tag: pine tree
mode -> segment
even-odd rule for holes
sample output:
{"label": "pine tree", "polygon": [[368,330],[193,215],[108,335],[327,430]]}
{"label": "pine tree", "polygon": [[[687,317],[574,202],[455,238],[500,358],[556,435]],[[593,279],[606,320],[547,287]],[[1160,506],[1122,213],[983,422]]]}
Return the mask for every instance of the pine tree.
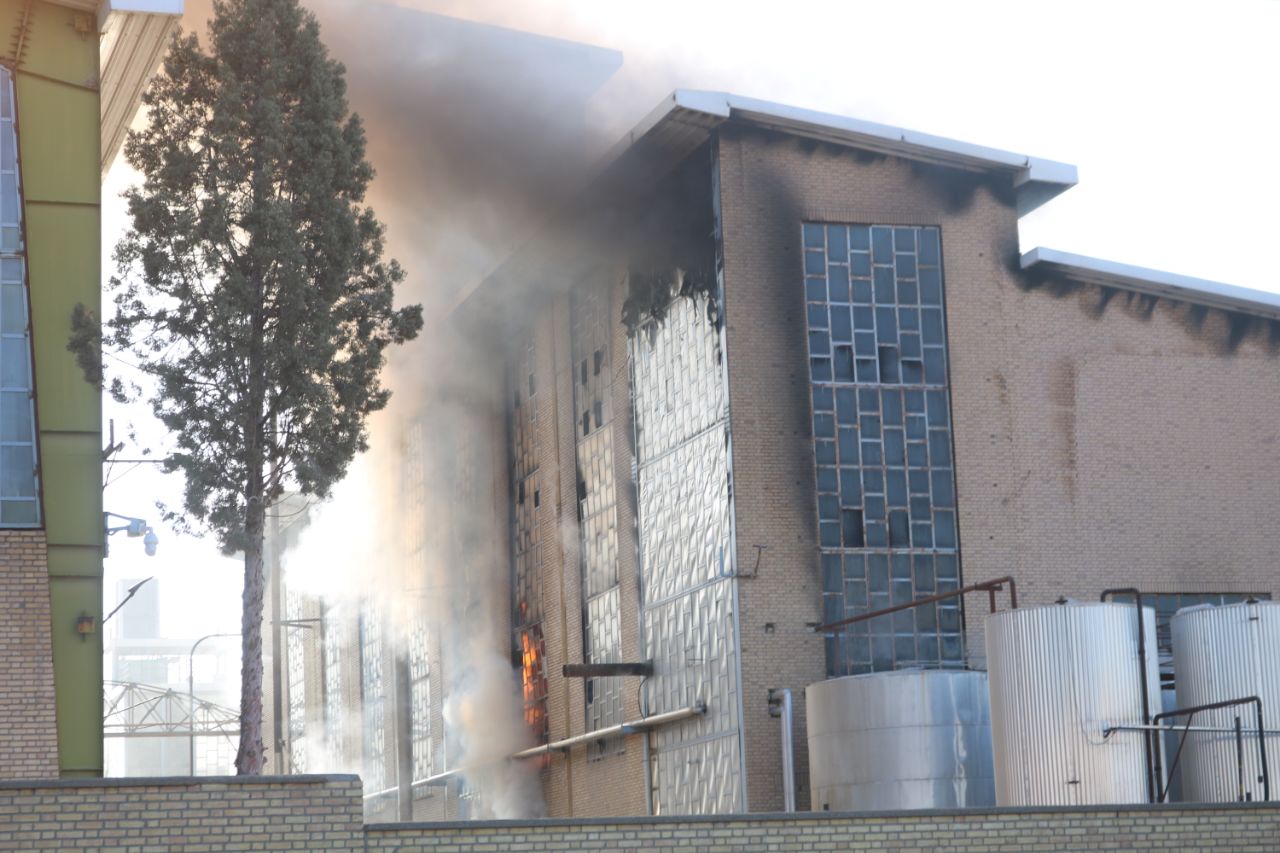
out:
{"label": "pine tree", "polygon": [[386,347],[413,339],[422,326],[421,306],[393,307],[393,290],[405,277],[396,261],[384,261],[384,231],[363,198],[374,172],[365,158],[365,132],[346,102],[343,66],[327,55],[315,18],[294,0],[215,0],[207,53],[194,35],[177,35],[157,79],[144,97],[148,124],[128,138],[124,154],[144,180],[125,194],[132,227],[115,250],[119,272],[110,285],[117,308],[104,340],[133,354],[154,382],[153,411],[176,438],[167,467],[185,474],[184,506],[168,516],[215,532],[224,551],[244,553],[241,740],[235,766],[241,775],[263,771],[262,694],[263,539],[265,514],[286,489],[322,496],[343,476],[355,454],[367,449],[366,417],[385,406],[390,395],[378,379]]}

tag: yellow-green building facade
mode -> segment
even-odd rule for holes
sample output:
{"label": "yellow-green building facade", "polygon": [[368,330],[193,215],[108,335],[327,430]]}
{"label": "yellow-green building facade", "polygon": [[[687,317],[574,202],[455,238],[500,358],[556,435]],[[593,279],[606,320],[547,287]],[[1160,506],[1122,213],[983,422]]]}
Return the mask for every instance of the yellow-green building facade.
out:
{"label": "yellow-green building facade", "polygon": [[182,10],[181,0],[0,0],[0,779],[102,775],[102,567],[104,539],[101,475],[104,445],[100,390],[89,382],[67,346],[77,304],[100,313],[101,178],[115,156]]}

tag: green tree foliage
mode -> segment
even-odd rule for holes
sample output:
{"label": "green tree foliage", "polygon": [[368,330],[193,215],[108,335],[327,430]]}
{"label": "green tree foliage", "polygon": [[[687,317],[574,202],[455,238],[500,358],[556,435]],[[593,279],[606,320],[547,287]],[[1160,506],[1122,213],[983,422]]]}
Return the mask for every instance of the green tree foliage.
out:
{"label": "green tree foliage", "polygon": [[393,307],[393,290],[405,276],[396,261],[383,261],[384,230],[363,200],[374,171],[365,158],[365,138],[359,118],[347,110],[343,67],[327,55],[316,20],[294,0],[215,0],[207,53],[193,34],[176,36],[160,74],[144,98],[149,122],[125,144],[126,159],[143,175],[143,183],[125,193],[133,227],[115,250],[119,273],[111,282],[116,308],[105,341],[132,354],[155,382],[154,413],[175,436],[176,448],[167,465],[185,475],[184,507],[169,518],[201,525],[216,533],[224,550],[245,553],[241,734],[236,766],[241,775],[263,770],[262,691],[263,536],[266,511],[288,489],[323,496],[342,478],[355,454],[367,449],[366,417],[389,402],[379,377],[386,347],[413,339],[422,326],[421,306]]}

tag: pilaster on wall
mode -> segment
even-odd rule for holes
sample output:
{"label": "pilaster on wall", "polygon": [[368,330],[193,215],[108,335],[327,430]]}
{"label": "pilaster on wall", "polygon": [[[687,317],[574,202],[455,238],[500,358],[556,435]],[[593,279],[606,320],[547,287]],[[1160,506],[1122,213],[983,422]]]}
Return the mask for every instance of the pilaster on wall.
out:
{"label": "pilaster on wall", "polygon": [[0,721],[0,779],[49,778],[58,776],[58,755],[52,653],[49,628],[50,612],[46,541],[42,530],[2,530],[0,534]]}

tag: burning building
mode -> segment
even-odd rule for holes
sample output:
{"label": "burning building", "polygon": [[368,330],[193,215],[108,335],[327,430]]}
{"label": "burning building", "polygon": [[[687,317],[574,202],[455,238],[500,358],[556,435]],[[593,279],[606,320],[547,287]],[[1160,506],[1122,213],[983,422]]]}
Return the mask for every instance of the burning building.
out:
{"label": "burning building", "polygon": [[[1076,169],[1064,164],[731,95],[679,90],[628,135],[546,227],[458,300],[440,329],[422,413],[405,423],[386,475],[399,485],[384,496],[399,509],[393,602],[348,620],[344,641],[323,637],[327,736],[365,767],[372,814],[411,817],[721,813],[823,807],[809,787],[803,688],[830,678],[901,670],[985,670],[983,605],[953,597],[846,625],[850,619],[1013,574],[1024,606],[1133,586],[1156,602],[1152,660],[1168,666],[1170,617],[1181,605],[1269,599],[1280,587],[1268,522],[1280,497],[1280,297],[1044,249],[1019,251],[1018,218],[1075,185]],[[795,693],[794,767],[773,712],[782,689]],[[378,627],[397,609],[413,628],[391,644]]]}

